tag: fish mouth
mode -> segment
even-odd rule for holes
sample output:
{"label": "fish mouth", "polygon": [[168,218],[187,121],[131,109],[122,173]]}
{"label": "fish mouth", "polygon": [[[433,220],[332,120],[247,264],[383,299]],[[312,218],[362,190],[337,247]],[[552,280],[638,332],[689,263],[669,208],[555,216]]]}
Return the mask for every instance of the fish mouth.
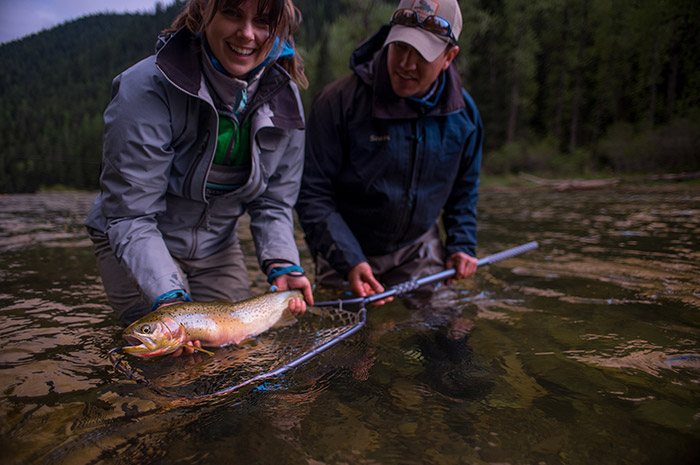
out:
{"label": "fish mouth", "polygon": [[160,346],[151,339],[141,335],[139,336],[130,335],[123,338],[130,344],[121,348],[125,351],[125,352],[132,355],[145,357],[165,354],[175,351],[166,346]]}
{"label": "fish mouth", "polygon": [[142,334],[123,335],[123,337],[130,345],[123,346],[122,350],[128,354],[140,357],[154,357],[160,355],[166,355],[175,352],[181,346],[183,341],[176,339],[167,338],[163,339],[157,338],[156,340]]}
{"label": "fish mouth", "polygon": [[124,347],[125,350],[139,348],[145,349],[152,348],[156,345],[151,340],[147,338],[142,339],[138,337],[130,335],[125,335],[124,338],[130,345]]}
{"label": "fish mouth", "polygon": [[176,351],[184,342],[185,336],[183,329],[178,323],[167,316],[155,321],[140,321],[135,322],[124,330],[123,337],[129,345],[122,346],[122,350],[128,354],[141,357],[151,357],[159,355],[166,355]]}
{"label": "fish mouth", "polygon": [[142,341],[139,337],[131,335],[124,335],[124,339],[128,342],[133,345],[136,345],[141,343],[145,343],[145,341]]}

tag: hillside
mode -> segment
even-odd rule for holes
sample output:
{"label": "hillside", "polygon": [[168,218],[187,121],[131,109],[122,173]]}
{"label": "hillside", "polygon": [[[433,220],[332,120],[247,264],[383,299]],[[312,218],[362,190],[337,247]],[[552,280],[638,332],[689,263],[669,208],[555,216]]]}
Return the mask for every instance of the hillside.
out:
{"label": "hillside", "polygon": [[153,53],[157,35],[161,29],[172,21],[178,9],[173,7],[153,14],[100,14],[82,18],[18,41],[11,42],[0,47],[0,61],[4,64],[0,79],[0,190],[7,192],[32,192],[42,185],[60,184],[78,188],[95,188],[98,174],[101,154],[102,113],[109,100],[111,81],[115,75],[135,62]]}

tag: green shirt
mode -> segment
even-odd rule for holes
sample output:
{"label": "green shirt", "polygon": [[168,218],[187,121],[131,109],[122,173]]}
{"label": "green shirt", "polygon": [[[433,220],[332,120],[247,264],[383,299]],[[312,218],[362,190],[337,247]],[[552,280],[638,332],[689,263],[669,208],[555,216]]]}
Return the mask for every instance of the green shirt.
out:
{"label": "green shirt", "polygon": [[214,164],[228,166],[242,166],[250,163],[250,119],[246,119],[239,130],[235,121],[228,117],[220,114],[217,143],[217,148],[214,160]]}

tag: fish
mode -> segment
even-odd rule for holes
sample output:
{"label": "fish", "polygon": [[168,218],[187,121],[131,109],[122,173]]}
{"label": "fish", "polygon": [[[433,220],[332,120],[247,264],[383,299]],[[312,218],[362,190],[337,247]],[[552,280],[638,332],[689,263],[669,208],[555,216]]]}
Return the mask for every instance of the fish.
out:
{"label": "fish", "polygon": [[[123,346],[122,350],[131,355],[142,357],[151,357],[170,354],[192,341],[200,341],[203,347],[222,347],[233,344],[237,344],[256,336],[274,327],[292,324],[297,321],[288,310],[289,300],[296,298],[303,298],[302,292],[298,290],[285,291],[271,292],[240,301],[188,302],[164,306],[150,313],[128,326],[123,332],[122,336],[130,345]],[[208,350],[192,347],[196,350],[214,355]]]}

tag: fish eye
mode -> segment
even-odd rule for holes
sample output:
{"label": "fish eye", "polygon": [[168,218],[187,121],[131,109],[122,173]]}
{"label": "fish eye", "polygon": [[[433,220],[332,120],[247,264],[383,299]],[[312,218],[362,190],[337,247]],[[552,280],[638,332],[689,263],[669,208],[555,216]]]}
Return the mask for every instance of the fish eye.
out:
{"label": "fish eye", "polygon": [[145,325],[141,327],[141,332],[145,334],[149,334],[151,331],[151,329],[149,325]]}

